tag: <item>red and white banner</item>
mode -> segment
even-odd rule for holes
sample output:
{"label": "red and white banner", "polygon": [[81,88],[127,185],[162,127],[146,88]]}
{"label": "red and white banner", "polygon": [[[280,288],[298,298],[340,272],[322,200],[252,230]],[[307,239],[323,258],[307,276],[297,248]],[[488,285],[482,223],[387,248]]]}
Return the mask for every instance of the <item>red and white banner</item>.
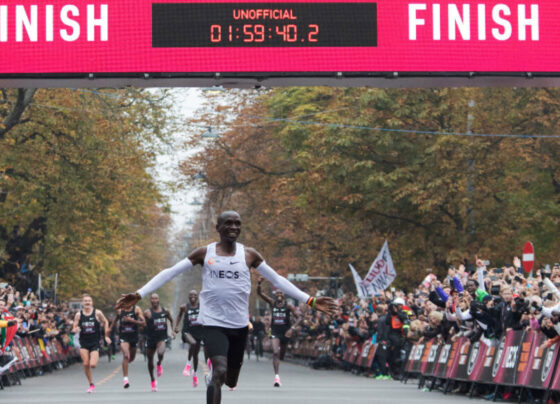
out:
{"label": "red and white banner", "polygon": [[219,0],[20,0],[0,2],[0,74],[178,72],[422,72],[554,72],[560,71],[560,2],[549,0],[489,0],[467,1],[433,0],[374,0],[247,1],[243,3]]}

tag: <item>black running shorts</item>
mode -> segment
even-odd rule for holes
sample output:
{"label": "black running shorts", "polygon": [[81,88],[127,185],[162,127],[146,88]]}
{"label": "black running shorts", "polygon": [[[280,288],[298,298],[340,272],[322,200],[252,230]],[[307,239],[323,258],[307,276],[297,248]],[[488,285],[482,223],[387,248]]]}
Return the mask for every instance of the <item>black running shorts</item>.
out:
{"label": "black running shorts", "polygon": [[162,341],[165,342],[167,338],[163,339],[159,339],[149,338],[147,340],[146,348],[150,350],[156,350],[157,348],[158,343]]}
{"label": "black running shorts", "polygon": [[240,369],[242,365],[248,333],[248,327],[237,329],[210,326],[208,327],[204,326],[204,336],[203,340],[207,350],[210,359],[215,356],[227,356],[227,367],[233,369]]}
{"label": "black running shorts", "polygon": [[100,347],[99,342],[83,342],[85,343],[80,342],[80,349],[84,349],[89,351],[90,352],[95,351],[99,351],[100,349]]}
{"label": "black running shorts", "polygon": [[182,332],[183,334],[187,333],[191,335],[196,341],[203,341],[204,331],[202,326],[194,326],[187,328],[183,328]]}
{"label": "black running shorts", "polygon": [[138,337],[127,336],[123,335],[120,339],[120,343],[128,343],[130,348],[136,348],[137,346],[138,341]]}

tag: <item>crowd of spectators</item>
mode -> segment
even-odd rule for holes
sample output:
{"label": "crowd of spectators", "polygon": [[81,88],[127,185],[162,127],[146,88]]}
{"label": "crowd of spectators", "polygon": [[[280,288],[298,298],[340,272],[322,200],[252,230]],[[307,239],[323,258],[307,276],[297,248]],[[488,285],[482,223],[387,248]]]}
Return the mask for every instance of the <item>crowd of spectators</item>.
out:
{"label": "crowd of spectators", "polygon": [[[515,257],[511,265],[500,267],[490,267],[489,262],[476,258],[476,265],[449,266],[446,276],[438,277],[428,269],[424,281],[412,290],[397,290],[393,288],[366,299],[360,299],[353,293],[346,293],[339,299],[340,309],[334,320],[303,305],[298,308],[303,318],[295,335],[301,340],[331,341],[332,356],[341,360],[349,343],[370,341],[378,345],[372,368],[367,370],[368,376],[380,379],[398,379],[402,377],[409,352],[414,344],[435,338],[439,344],[449,343],[462,336],[467,337],[473,342],[480,340],[495,346],[507,330],[541,330],[548,339],[545,344],[549,346],[560,339],[560,264],[548,265],[528,275],[523,270],[519,258]],[[506,398],[510,393],[502,392]]]}
{"label": "crowd of spectators", "polygon": [[[38,342],[41,338],[45,344],[48,339],[56,338],[65,350],[73,346],[74,342],[71,334],[72,324],[75,312],[69,308],[68,303],[60,303],[56,304],[50,299],[44,299],[40,300],[36,294],[30,289],[24,292],[18,290],[6,283],[0,284],[0,319],[15,321],[17,325],[17,329],[15,339],[30,336],[35,338]],[[7,362],[12,359],[8,348],[5,355],[0,356],[0,368]]]}

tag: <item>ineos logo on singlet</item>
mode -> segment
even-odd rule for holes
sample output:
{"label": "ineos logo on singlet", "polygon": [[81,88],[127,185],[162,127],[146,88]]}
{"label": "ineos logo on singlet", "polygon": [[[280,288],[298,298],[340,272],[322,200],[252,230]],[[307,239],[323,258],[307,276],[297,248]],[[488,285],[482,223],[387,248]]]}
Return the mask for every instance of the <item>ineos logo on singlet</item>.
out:
{"label": "ineos logo on singlet", "polygon": [[221,270],[210,270],[210,278],[229,279],[239,279],[239,271]]}

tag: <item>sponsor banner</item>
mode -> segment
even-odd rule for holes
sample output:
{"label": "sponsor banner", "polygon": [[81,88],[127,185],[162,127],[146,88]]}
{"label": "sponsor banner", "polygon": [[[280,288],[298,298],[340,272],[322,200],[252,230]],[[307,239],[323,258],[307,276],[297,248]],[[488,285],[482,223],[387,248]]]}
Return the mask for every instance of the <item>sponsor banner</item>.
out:
{"label": "sponsor banner", "polygon": [[[525,332],[523,331],[517,331],[510,330],[506,334],[500,360],[499,362],[495,362],[495,364],[499,363],[493,381],[499,384],[508,384],[512,385],[515,384],[515,378],[518,364],[521,353],[521,345]],[[499,351],[496,355],[500,353]]]}
{"label": "sponsor banner", "polygon": [[344,352],[343,357],[342,356],[343,361],[348,362],[350,361],[350,357],[352,350],[352,344],[350,343],[348,343]]}
{"label": "sponsor banner", "polygon": [[413,345],[408,357],[408,360],[405,369],[408,372],[412,372],[412,370],[414,363],[414,359],[416,355],[416,350],[417,352],[418,347],[417,345]]}
{"label": "sponsor banner", "polygon": [[445,378],[454,379],[456,374],[460,355],[459,354],[460,349],[464,344],[467,339],[465,337],[461,337],[454,341],[451,347],[448,357],[447,361]]}
{"label": "sponsor banner", "polygon": [[479,381],[483,382],[493,379],[492,372],[495,357],[498,350],[499,342],[494,340],[495,344],[489,345],[484,341],[480,341],[479,343],[477,358],[473,365],[473,357],[476,350],[475,348],[471,351],[470,364],[468,371],[470,381]]}
{"label": "sponsor banner", "polygon": [[519,384],[532,388],[547,389],[552,379],[554,369],[558,355],[558,344],[554,345],[549,348],[540,347],[548,339],[541,333],[536,331],[534,338],[526,372],[519,378]]}
{"label": "sponsor banner", "polygon": [[428,361],[428,360],[432,345],[434,344],[434,339],[430,340],[425,343],[425,347],[420,362],[420,373],[424,374]]}
{"label": "sponsor banner", "polygon": [[[558,352],[560,349],[558,343],[550,348],[555,352],[551,355],[553,359],[549,364],[545,362],[545,365],[550,367],[547,373],[547,378],[552,377],[552,381],[550,385],[550,389],[556,391],[560,391],[560,370],[558,367]],[[551,373],[554,371],[554,374]],[[554,369],[553,371],[550,369]],[[542,374],[541,377],[542,379]]]}
{"label": "sponsor banner", "polygon": [[411,367],[411,372],[420,372],[421,370],[422,360],[426,345],[426,344],[422,343],[416,345],[416,349],[414,353],[413,359],[413,363]]}
{"label": "sponsor banner", "polygon": [[441,348],[437,359],[435,368],[434,375],[439,378],[445,378],[447,369],[447,362],[452,348],[452,344],[444,344]]}
{"label": "sponsor banner", "polygon": [[372,367],[375,356],[378,346],[378,344],[377,344],[370,346],[370,350],[368,354],[367,360],[367,364],[365,365],[367,368],[371,368]]}
{"label": "sponsor banner", "polygon": [[361,344],[356,344],[353,349],[350,358],[350,363],[355,364],[353,365],[358,365],[360,364],[360,360]]}
{"label": "sponsor banner", "polygon": [[[471,351],[478,351],[479,349],[477,343],[473,343],[466,337],[463,342],[459,346],[457,354],[457,362],[454,376],[453,378],[457,380],[468,380],[469,377],[468,372],[470,361]],[[479,352],[475,352],[474,356],[476,360],[477,353]]]}
{"label": "sponsor banner", "polygon": [[442,348],[442,346],[432,342],[427,354],[427,359],[425,364],[423,364],[422,374],[429,377],[434,375],[438,363],[437,359]]}
{"label": "sponsor banner", "polygon": [[533,349],[539,333],[533,330],[531,331],[525,332],[521,343],[521,349],[517,366],[517,370],[515,380],[515,384],[519,385],[521,384],[525,384],[530,372],[529,369],[530,361],[533,353]]}
{"label": "sponsor banner", "polygon": [[362,367],[370,368],[374,357],[377,345],[373,344],[372,345],[370,341],[368,341],[363,344],[362,349],[360,356],[359,365]]}

